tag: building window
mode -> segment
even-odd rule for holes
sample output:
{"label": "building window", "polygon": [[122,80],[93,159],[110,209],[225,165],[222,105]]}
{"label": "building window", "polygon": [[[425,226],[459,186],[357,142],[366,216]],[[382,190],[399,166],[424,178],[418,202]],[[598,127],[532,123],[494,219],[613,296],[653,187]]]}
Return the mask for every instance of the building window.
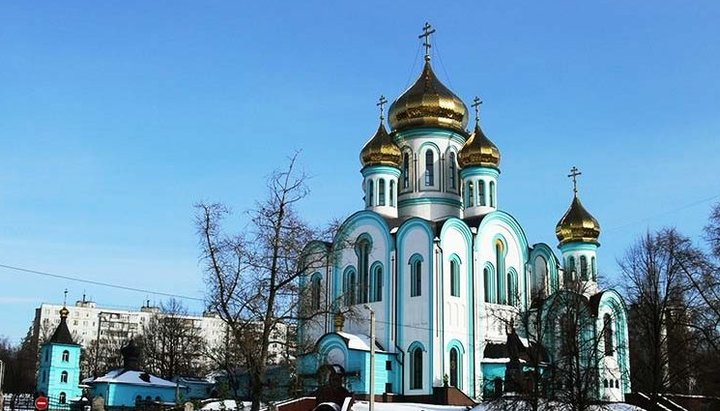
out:
{"label": "building window", "polygon": [[49,349],[46,349],[45,352],[44,360],[45,362],[49,361]]}
{"label": "building window", "polygon": [[568,280],[574,280],[575,278],[575,273],[576,269],[575,258],[571,255],[567,260],[567,265],[566,270],[569,275],[567,277]]}
{"label": "building window", "polygon": [[489,186],[489,206],[492,207],[496,207],[496,200],[495,183],[494,181],[490,181]]}
{"label": "building window", "polygon": [[389,183],[389,205],[392,207],[396,206],[395,205],[395,183],[392,179]]}
{"label": "building window", "polygon": [[469,180],[468,185],[468,190],[467,199],[468,207],[473,207],[474,205],[474,189],[473,182]]}
{"label": "building window", "polygon": [[356,301],[356,290],[357,286],[356,273],[353,268],[349,268],[345,273],[345,279],[343,292],[345,303],[348,306],[355,305]]}
{"label": "building window", "polygon": [[486,205],[485,196],[485,184],[484,180],[478,180],[478,194],[479,198],[478,205],[480,206],[484,206]]}
{"label": "building window", "polygon": [[368,293],[370,285],[369,261],[370,247],[370,242],[365,238],[361,238],[356,245],[356,253],[358,257],[359,282],[360,281],[358,292],[358,303],[364,303],[368,302]]}
{"label": "building window", "polygon": [[610,314],[605,314],[603,318],[604,325],[603,329],[604,345],[604,351],[606,356],[612,356],[614,351],[613,342],[613,337],[612,322]]}
{"label": "building window", "polygon": [[608,381],[609,380],[605,379],[603,384],[604,388],[608,388]]}
{"label": "building window", "polygon": [[448,170],[449,176],[449,185],[451,189],[456,189],[456,173],[457,175],[456,166],[456,158],[455,153],[451,152],[448,157],[449,159],[449,172]]}
{"label": "building window", "polygon": [[65,362],[69,362],[69,352],[68,350],[64,350],[62,354],[62,361]]}
{"label": "building window", "polygon": [[484,267],[484,274],[485,296],[485,302],[490,303],[494,303],[493,293],[494,285],[494,280],[492,270],[488,267]]}
{"label": "building window", "polygon": [[64,392],[60,392],[58,399],[58,402],[61,404],[66,404],[66,393]]}
{"label": "building window", "polygon": [[311,308],[314,310],[319,310],[321,303],[321,283],[320,274],[316,273],[312,278],[311,283]]}
{"label": "building window", "polygon": [[593,255],[593,257],[591,257],[591,271],[592,279],[594,282],[597,278],[596,263],[596,259]]}
{"label": "building window", "polygon": [[386,368],[384,368],[388,371],[392,371],[392,361],[386,361],[386,366],[385,364]]}
{"label": "building window", "polygon": [[404,153],[403,155],[402,174],[402,188],[404,189],[408,189],[409,187],[409,164],[410,162],[409,157],[409,153]]}
{"label": "building window", "polygon": [[450,351],[450,373],[449,380],[450,386],[461,388],[460,383],[462,381],[461,370],[461,366],[460,361],[461,357],[457,348],[453,347]]}
{"label": "building window", "polygon": [[515,306],[517,302],[519,302],[519,298],[517,280],[517,275],[515,271],[511,268],[507,275],[508,293],[508,304]]}
{"label": "building window", "polygon": [[367,201],[367,206],[371,208],[374,204],[374,187],[373,180],[368,180],[367,183],[367,191],[366,196],[368,200]]}
{"label": "building window", "polygon": [[583,255],[583,256],[580,257],[580,263],[581,279],[584,280],[588,280],[588,270],[587,257]]}
{"label": "building window", "polygon": [[497,270],[496,274],[497,280],[497,291],[496,295],[498,300],[497,301],[498,304],[505,304],[507,303],[506,299],[507,295],[506,293],[504,268],[505,266],[505,246],[501,240],[496,240],[495,244],[496,264],[495,266]]}
{"label": "building window", "polygon": [[411,292],[410,296],[413,297],[420,296],[422,289],[422,259],[418,255],[414,255],[410,262],[411,270]]}
{"label": "building window", "polygon": [[67,383],[68,381],[68,372],[66,371],[62,371],[60,378],[60,382],[63,383]]}
{"label": "building window", "polygon": [[374,285],[372,298],[373,302],[378,302],[382,301],[383,279],[382,267],[378,264],[373,271],[373,279]]}
{"label": "building window", "polygon": [[410,356],[411,360],[410,365],[410,375],[411,373],[410,389],[423,389],[423,355],[421,347],[416,347],[411,351]]}
{"label": "building window", "polygon": [[458,297],[460,296],[460,272],[459,265],[458,261],[454,259],[450,261],[450,286],[451,296]]}
{"label": "building window", "polygon": [[378,185],[378,205],[380,206],[384,206],[386,205],[385,192],[385,181],[384,179],[380,179]]}
{"label": "building window", "polygon": [[432,150],[428,149],[425,155],[425,186],[434,186],[434,154]]}

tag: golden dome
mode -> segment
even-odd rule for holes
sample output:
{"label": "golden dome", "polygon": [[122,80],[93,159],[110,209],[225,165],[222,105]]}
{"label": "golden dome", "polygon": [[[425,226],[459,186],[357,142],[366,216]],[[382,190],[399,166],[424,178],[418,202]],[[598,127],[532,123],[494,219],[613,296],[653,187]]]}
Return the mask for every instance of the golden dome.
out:
{"label": "golden dome", "polygon": [[584,208],[576,194],[570,207],[557,224],[556,229],[556,235],[561,245],[572,242],[580,242],[591,243],[599,245],[598,239],[600,234],[600,226],[597,220]]}
{"label": "golden dome", "polygon": [[475,128],[471,135],[460,151],[458,157],[458,162],[461,167],[478,166],[499,169],[499,165],[501,156],[499,150],[495,144],[487,138],[481,129],[478,121],[476,121]]}
{"label": "golden dome", "polygon": [[373,137],[366,143],[361,152],[361,162],[363,166],[383,165],[387,166],[398,167],[401,161],[401,151],[397,144],[393,141],[392,136],[387,132],[382,121],[377,131]]}
{"label": "golden dome", "polygon": [[447,128],[459,131],[463,134],[468,120],[468,111],[463,101],[438,80],[431,67],[430,62],[426,60],[422,73],[415,83],[402,94],[391,106],[389,110],[389,123],[393,131],[422,126]]}

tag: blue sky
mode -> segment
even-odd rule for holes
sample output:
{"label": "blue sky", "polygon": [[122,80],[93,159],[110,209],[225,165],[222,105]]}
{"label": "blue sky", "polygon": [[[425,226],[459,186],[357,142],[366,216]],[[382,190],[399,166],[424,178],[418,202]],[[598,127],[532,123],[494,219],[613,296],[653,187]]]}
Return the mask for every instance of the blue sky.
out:
{"label": "blue sky", "polygon": [[[615,261],[643,230],[672,225],[691,236],[699,236],[712,204],[720,199],[717,153],[720,149],[720,24],[720,3],[713,1],[585,2],[550,1],[485,2],[235,2],[231,1],[13,2],[0,3],[0,264],[9,265],[203,298],[192,205],[201,200],[225,202],[237,210],[236,227],[242,228],[241,212],[264,194],[264,177],[298,149],[313,193],[301,207],[307,219],[319,224],[362,208],[358,152],[377,127],[376,99],[382,92],[392,101],[416,78],[421,65],[417,35],[426,19],[436,27],[434,64],[439,77],[468,103],[477,94],[483,98],[483,128],[503,153],[498,202],[524,225],[531,243],[546,242],[555,247],[554,226],[571,200],[571,182],[565,177],[572,164],[584,171],[580,181],[581,199],[602,225],[600,269],[612,284],[619,280]],[[104,306],[135,307],[160,297],[34,276],[0,268],[0,333],[18,341],[29,327],[34,308],[42,302],[61,302],[65,287],[73,301],[85,292]],[[201,304],[188,301],[191,310],[201,311]]]}

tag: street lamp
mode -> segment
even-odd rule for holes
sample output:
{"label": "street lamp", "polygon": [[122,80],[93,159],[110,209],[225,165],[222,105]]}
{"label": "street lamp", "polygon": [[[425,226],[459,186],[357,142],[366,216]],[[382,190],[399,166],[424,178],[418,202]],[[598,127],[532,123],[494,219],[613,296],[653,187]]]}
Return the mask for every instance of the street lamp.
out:
{"label": "street lamp", "polygon": [[370,312],[370,365],[369,388],[369,411],[374,411],[374,404],[375,400],[374,396],[375,370],[375,311],[366,304],[365,303],[364,308]]}

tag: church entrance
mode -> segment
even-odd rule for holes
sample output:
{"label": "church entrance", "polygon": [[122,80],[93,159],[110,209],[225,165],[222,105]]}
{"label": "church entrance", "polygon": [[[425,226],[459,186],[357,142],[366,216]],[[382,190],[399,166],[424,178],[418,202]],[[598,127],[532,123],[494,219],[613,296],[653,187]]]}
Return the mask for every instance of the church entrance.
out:
{"label": "church entrance", "polygon": [[450,351],[450,385],[454,387],[460,388],[459,383],[462,379],[461,370],[460,363],[459,365],[460,356],[457,348],[452,348]]}

